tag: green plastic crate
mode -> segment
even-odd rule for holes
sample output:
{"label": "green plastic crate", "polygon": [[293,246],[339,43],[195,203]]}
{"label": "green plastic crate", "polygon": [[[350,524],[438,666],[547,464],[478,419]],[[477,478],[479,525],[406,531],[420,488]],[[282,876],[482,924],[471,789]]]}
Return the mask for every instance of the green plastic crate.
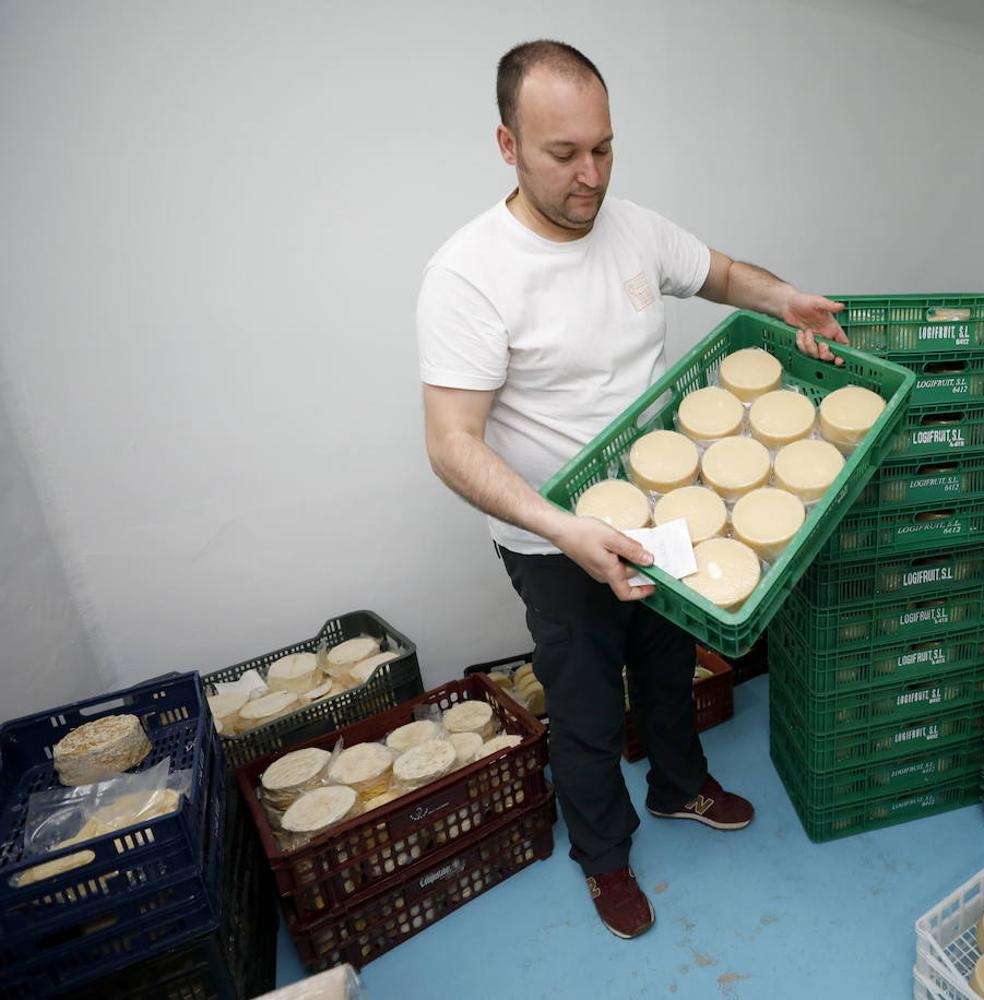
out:
{"label": "green plastic crate", "polygon": [[893,594],[918,598],[937,595],[984,582],[984,547],[977,545],[972,548],[939,548],[898,556],[890,556],[858,562],[841,560],[813,564],[797,585],[797,593],[815,605],[842,606]]}
{"label": "green plastic crate", "polygon": [[969,778],[974,772],[979,773],[984,760],[984,740],[972,739],[949,747],[903,757],[895,761],[857,767],[848,767],[826,772],[813,772],[803,766],[794,740],[780,720],[774,720],[770,727],[770,755],[773,761],[781,758],[784,772],[796,774],[797,794],[813,809],[824,809],[857,803],[891,794],[901,796],[918,789],[926,789],[943,782]]}
{"label": "green plastic crate", "polygon": [[984,448],[984,403],[966,405],[909,406],[898,429],[893,436],[886,459],[892,462],[941,459],[968,453],[980,453]]}
{"label": "green plastic crate", "polygon": [[812,604],[794,592],[786,602],[782,613],[784,625],[798,633],[807,647],[819,651],[840,651],[864,647],[870,644],[909,641],[984,626],[984,589],[979,585],[969,590],[915,600],[908,598],[874,598],[866,602],[842,608],[830,608]]}
{"label": "green plastic crate", "polygon": [[785,703],[797,706],[805,729],[803,735],[826,735],[852,731],[874,725],[904,724],[931,711],[949,711],[970,706],[984,706],[984,667],[973,666],[958,672],[866,691],[845,691],[821,696],[811,695],[804,685],[799,666],[777,653],[770,662],[770,685],[779,689],[779,696]]}
{"label": "green plastic crate", "polygon": [[881,560],[907,553],[945,546],[960,548],[981,545],[984,541],[984,506],[978,498],[967,498],[959,495],[937,505],[921,505],[881,508],[858,512],[852,509],[837,527],[816,560],[820,564],[848,560]]}
{"label": "green plastic crate", "polygon": [[896,362],[913,371],[917,378],[910,400],[910,406],[916,406],[966,404],[984,400],[984,353],[974,352],[953,356],[941,356],[938,351],[924,353],[902,354],[896,356]]}
{"label": "green plastic crate", "polygon": [[777,717],[791,735],[803,766],[813,772],[830,771],[846,766],[866,766],[953,745],[965,740],[984,738],[984,714],[976,703],[948,711],[929,709],[919,716],[886,724],[870,723],[863,727],[820,733],[808,731],[800,706],[790,700],[784,687],[773,683],[770,676],[769,696],[771,717]]}
{"label": "green plastic crate", "polygon": [[673,428],[673,417],[684,395],[708,385],[724,356],[742,348],[762,347],[782,362],[787,383],[798,387],[816,403],[833,390],[854,383],[882,394],[887,404],[878,421],[848,461],[826,496],[812,508],[802,529],[769,570],[748,600],[736,611],[723,610],[657,568],[640,568],[657,586],[647,605],[696,637],[699,641],[729,657],[741,656],[749,650],[880,463],[901,420],[916,376],[911,371],[838,344],[830,344],[832,352],[845,360],[843,366],[820,363],[796,350],[794,330],[781,322],[756,313],[741,311],[732,314],[665,374],[545,484],[540,493],[564,511],[572,511],[582,491],[603,479],[624,475],[621,458],[637,437],[652,430]]}
{"label": "green plastic crate", "polygon": [[840,692],[868,692],[890,686],[944,676],[984,664],[984,635],[976,628],[951,634],[936,635],[920,641],[905,641],[886,644],[865,644],[851,650],[836,648],[819,652],[806,646],[801,637],[780,612],[771,624],[769,632],[769,658],[770,664],[780,650],[795,664],[804,685],[811,696],[822,696]]}
{"label": "green plastic crate", "polygon": [[980,773],[974,769],[967,775],[940,782],[927,788],[918,788],[900,796],[895,792],[835,806],[815,806],[808,799],[802,783],[802,774],[782,755],[773,757],[773,762],[808,837],[815,842],[822,842],[917,819],[976,803],[980,800]]}
{"label": "green plastic crate", "polygon": [[901,295],[829,296],[847,307],[836,316],[853,346],[857,349],[899,360],[918,354],[931,353],[959,354],[984,351],[984,294],[941,294],[937,295]]}
{"label": "green plastic crate", "polygon": [[851,515],[878,508],[917,507],[924,509],[928,507],[944,507],[955,500],[984,502],[984,454],[959,454],[940,460],[910,462],[901,464],[887,463],[880,466],[866,486],[851,511]]}

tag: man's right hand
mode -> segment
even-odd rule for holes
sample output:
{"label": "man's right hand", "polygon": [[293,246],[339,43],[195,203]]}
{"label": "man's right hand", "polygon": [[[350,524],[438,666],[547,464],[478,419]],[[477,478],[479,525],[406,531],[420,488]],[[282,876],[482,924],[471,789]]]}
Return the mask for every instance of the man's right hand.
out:
{"label": "man's right hand", "polygon": [[596,581],[608,584],[621,601],[646,599],[656,590],[653,585],[633,587],[626,580],[636,573],[620,559],[624,559],[639,566],[650,566],[653,562],[652,555],[639,543],[596,518],[567,516],[552,538],[559,549],[580,566]]}

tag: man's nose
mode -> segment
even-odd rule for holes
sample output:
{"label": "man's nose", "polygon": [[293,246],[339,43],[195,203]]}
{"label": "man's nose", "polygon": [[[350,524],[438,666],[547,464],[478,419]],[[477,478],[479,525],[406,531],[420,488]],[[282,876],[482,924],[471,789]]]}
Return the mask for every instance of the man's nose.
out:
{"label": "man's nose", "polygon": [[579,169],[575,179],[581,184],[593,189],[599,186],[600,182],[600,173],[594,159],[593,155],[589,153],[579,164]]}

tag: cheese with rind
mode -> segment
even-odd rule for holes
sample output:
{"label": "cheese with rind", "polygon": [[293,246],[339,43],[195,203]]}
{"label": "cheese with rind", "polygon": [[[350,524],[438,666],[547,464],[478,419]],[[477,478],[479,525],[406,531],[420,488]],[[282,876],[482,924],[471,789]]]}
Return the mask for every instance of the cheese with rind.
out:
{"label": "cheese with rind", "polygon": [[485,739],[491,738],[495,734],[496,720],[491,705],[482,700],[467,700],[459,703],[451,707],[444,712],[442,718],[443,726],[449,733],[462,732],[477,732]]}
{"label": "cheese with rind", "polygon": [[359,799],[354,789],[341,785],[331,785],[314,789],[300,796],[285,812],[281,820],[281,825],[284,830],[293,833],[316,834],[359,813]]}
{"label": "cheese with rind", "polygon": [[248,702],[239,712],[240,724],[241,728],[246,729],[265,724],[283,716],[297,709],[301,704],[299,695],[289,691],[275,691]]}
{"label": "cheese with rind", "polygon": [[821,433],[826,440],[842,449],[851,450],[859,444],[885,409],[886,404],[883,398],[876,393],[863,387],[850,385],[828,394],[821,402],[819,411]]}
{"label": "cheese with rind", "polygon": [[723,439],[711,445],[702,457],[701,472],[704,483],[725,500],[733,502],[746,493],[767,484],[771,474],[771,457],[766,446],[752,437],[735,437]]}
{"label": "cheese with rind", "polygon": [[420,787],[441,777],[453,770],[456,762],[456,753],[454,745],[449,739],[428,739],[414,746],[402,753],[393,764],[393,778],[408,789]]}
{"label": "cheese with rind", "polygon": [[781,388],[783,367],[776,358],[761,348],[747,348],[731,353],[723,359],[719,368],[720,385],[744,402],[751,402],[763,394]]}
{"label": "cheese with rind", "polygon": [[698,572],[682,579],[683,583],[717,605],[728,610],[735,610],[749,597],[761,578],[761,567],[758,557],[753,550],[739,541],[729,538],[712,538],[695,546],[694,552],[698,567]]}
{"label": "cheese with rind", "polygon": [[774,465],[774,477],[776,486],[793,494],[805,503],[816,501],[827,491],[842,470],[845,460],[839,450],[830,443],[813,439],[804,439],[785,446],[777,453]]}
{"label": "cheese with rind", "polygon": [[308,690],[320,680],[317,655],[309,652],[300,652],[286,655],[273,662],[268,669],[266,679],[268,687],[272,690],[292,691],[299,694]]}
{"label": "cheese with rind", "polygon": [[330,769],[330,780],[353,788],[363,800],[368,800],[382,793],[388,787],[394,755],[392,751],[380,743],[363,743],[341,750]]}
{"label": "cheese with rind", "polygon": [[649,432],[637,439],[630,448],[628,459],[630,479],[641,489],[663,494],[679,488],[693,484],[696,480],[699,463],[698,451],[693,442],[683,434],[668,430]]}
{"label": "cheese with rind", "polygon": [[806,395],[788,390],[776,390],[763,395],[753,403],[749,412],[749,428],[752,435],[770,449],[776,450],[789,443],[809,436],[813,431],[816,421],[816,408]]}
{"label": "cheese with rind", "polygon": [[727,522],[727,511],[723,500],[713,491],[701,486],[689,486],[669,492],[659,500],[654,509],[653,522],[658,526],[677,519],[685,518],[692,543],[696,544],[709,538],[719,536],[724,532]]}
{"label": "cheese with rind", "polygon": [[476,754],[476,760],[489,756],[500,751],[513,748],[519,745],[522,741],[522,736],[515,734],[503,734],[486,741]]}
{"label": "cheese with rind", "polygon": [[692,439],[703,441],[716,440],[739,433],[744,420],[745,412],[741,402],[736,396],[722,388],[712,386],[693,391],[682,398],[677,413],[677,420],[680,431]]}
{"label": "cheese with rind", "polygon": [[391,749],[401,753],[420,743],[440,737],[442,728],[438,723],[426,719],[408,723],[392,731],[386,738],[386,745]]}
{"label": "cheese with rind", "polygon": [[98,782],[129,770],[142,762],[151,751],[151,744],[138,717],[131,714],[114,714],[90,721],[70,731],[53,747],[53,764],[62,785],[75,786]]}
{"label": "cheese with rind", "polygon": [[366,683],[379,666],[395,659],[401,654],[391,651],[378,653],[358,663],[349,670],[349,674],[357,684]]}
{"label": "cheese with rind", "polygon": [[648,527],[651,522],[651,510],[649,500],[641,490],[630,482],[612,479],[596,483],[583,492],[576,503],[575,514],[579,517],[594,517],[619,530],[624,530]]}
{"label": "cheese with rind", "polygon": [[732,513],[732,528],[735,538],[747,545],[764,560],[771,561],[778,557],[793,538],[805,520],[805,510],[801,500],[786,490],[768,487],[749,492],[737,502]]}

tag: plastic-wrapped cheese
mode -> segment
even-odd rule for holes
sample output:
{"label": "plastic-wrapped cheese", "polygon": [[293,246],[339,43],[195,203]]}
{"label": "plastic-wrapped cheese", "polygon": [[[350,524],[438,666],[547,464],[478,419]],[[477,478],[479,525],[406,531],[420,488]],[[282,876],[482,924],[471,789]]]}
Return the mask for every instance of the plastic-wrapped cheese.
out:
{"label": "plastic-wrapped cheese", "polygon": [[349,674],[356,683],[360,684],[367,682],[380,664],[389,662],[397,658],[401,654],[391,651],[376,654],[360,662],[350,669]]}
{"label": "plastic-wrapped cheese", "polygon": [[335,683],[332,678],[327,678],[323,682],[308,690],[302,693],[301,700],[307,703],[310,703],[326,697],[332,693]]}
{"label": "plastic-wrapped cheese", "polygon": [[283,691],[276,691],[250,701],[239,711],[240,729],[247,729],[267,723],[281,717],[298,708],[301,704],[299,696],[295,692]]}
{"label": "plastic-wrapped cheese", "polygon": [[522,736],[515,734],[504,734],[486,741],[476,754],[476,760],[486,757],[498,752],[518,746],[522,741]]}
{"label": "plastic-wrapped cheese", "polygon": [[393,778],[404,788],[408,790],[415,789],[444,776],[454,769],[456,762],[456,751],[453,743],[448,739],[430,739],[416,745],[402,753],[393,764]]}
{"label": "plastic-wrapped cheese", "polygon": [[391,749],[398,752],[402,752],[420,743],[440,737],[442,726],[432,720],[419,720],[404,725],[392,731],[386,738],[386,745]]}
{"label": "plastic-wrapped cheese", "polygon": [[86,723],[68,732],[53,748],[53,764],[62,785],[77,786],[101,781],[126,771],[142,762],[151,750],[151,745],[137,716],[130,714],[108,715]]}
{"label": "plastic-wrapped cheese", "polygon": [[668,430],[660,430],[643,435],[634,442],[629,452],[628,460],[630,477],[635,484],[642,489],[665,494],[675,489],[694,484],[696,480],[699,462],[697,448],[691,440],[682,434]]}
{"label": "plastic-wrapped cheese", "polygon": [[737,351],[727,356],[722,361],[719,369],[720,385],[744,402],[751,402],[767,392],[780,389],[782,380],[782,367],[779,361],[767,352],[759,348],[750,348]]}
{"label": "plastic-wrapped cheese", "polygon": [[629,482],[614,479],[600,482],[590,487],[581,495],[576,504],[575,513],[577,517],[595,517],[620,530],[634,529],[648,527],[651,522],[651,511],[648,499],[642,491]]}
{"label": "plastic-wrapped cheese", "polygon": [[320,785],[326,776],[331,757],[330,752],[317,748],[307,748],[287,753],[270,764],[260,776],[260,782],[266,798],[275,809],[285,810],[302,794]]}
{"label": "plastic-wrapped cheese", "polygon": [[703,441],[715,440],[739,433],[744,419],[745,412],[740,400],[727,390],[716,387],[706,387],[687,394],[682,400],[677,412],[678,426],[684,434],[693,439]]}
{"label": "plastic-wrapped cheese", "polygon": [[209,696],[207,701],[217,728],[222,732],[228,735],[234,734],[239,726],[239,712],[248,700],[248,694],[244,692],[225,692]]}
{"label": "plastic-wrapped cheese", "polygon": [[394,753],[380,743],[363,743],[341,750],[331,767],[329,780],[353,788],[363,801],[367,801],[383,793],[388,788]]}
{"label": "plastic-wrapped cheese", "polygon": [[776,488],[762,488],[748,493],[737,502],[732,513],[732,528],[735,538],[752,548],[763,560],[770,561],[775,559],[790,542],[805,520],[805,510],[801,499],[786,491]]}
{"label": "plastic-wrapped cheese", "polygon": [[287,809],[280,822],[284,830],[294,833],[314,835],[358,814],[360,810],[359,800],[354,790],[342,785],[331,785],[309,791],[302,795]]}
{"label": "plastic-wrapped cheese", "polygon": [[749,547],[734,539],[726,538],[712,538],[695,546],[694,552],[698,567],[698,572],[682,579],[683,583],[696,591],[713,603],[728,610],[736,610],[748,597],[760,581],[761,571],[758,557]]}
{"label": "plastic-wrapped cheese", "polygon": [[308,690],[320,680],[317,656],[309,652],[300,652],[284,656],[273,662],[268,669],[266,680],[270,690],[292,691],[299,694]]}
{"label": "plastic-wrapped cheese", "polygon": [[820,406],[820,430],[825,439],[845,451],[852,451],[876,422],[886,406],[884,399],[870,390],[857,386],[846,386],[831,393],[822,400]]}
{"label": "plastic-wrapped cheese", "polygon": [[837,448],[827,442],[813,439],[804,439],[792,443],[779,450],[774,463],[774,477],[777,486],[793,494],[805,503],[816,501],[828,490],[844,466],[844,458]]}
{"label": "plastic-wrapped cheese", "polygon": [[470,700],[456,704],[444,712],[442,719],[444,728],[450,733],[463,732],[478,732],[484,740],[490,738],[495,734],[497,721],[493,713],[492,707],[487,702],[480,700]]}
{"label": "plastic-wrapped cheese", "polygon": [[456,767],[461,767],[473,762],[483,743],[481,736],[477,733],[469,732],[451,733],[448,737],[455,749],[456,759]]}
{"label": "plastic-wrapped cheese", "polygon": [[816,409],[806,395],[788,390],[776,390],[760,397],[753,403],[749,412],[749,425],[752,435],[770,449],[775,450],[798,439],[808,437],[813,430],[816,420]]}
{"label": "plastic-wrapped cheese", "polygon": [[682,518],[686,520],[691,542],[696,544],[709,538],[722,535],[727,522],[727,511],[721,498],[711,490],[698,486],[690,486],[672,491],[660,499],[654,508],[653,521],[657,526]]}
{"label": "plastic-wrapped cheese", "polygon": [[375,638],[364,636],[348,640],[338,644],[327,651],[328,672],[332,677],[340,673],[347,673],[356,664],[374,655],[380,651],[380,644]]}
{"label": "plastic-wrapped cheese", "polygon": [[704,454],[701,467],[703,482],[728,502],[733,502],[746,493],[767,484],[771,473],[771,459],[768,449],[760,442],[748,437],[734,437],[723,439],[711,445]]}

